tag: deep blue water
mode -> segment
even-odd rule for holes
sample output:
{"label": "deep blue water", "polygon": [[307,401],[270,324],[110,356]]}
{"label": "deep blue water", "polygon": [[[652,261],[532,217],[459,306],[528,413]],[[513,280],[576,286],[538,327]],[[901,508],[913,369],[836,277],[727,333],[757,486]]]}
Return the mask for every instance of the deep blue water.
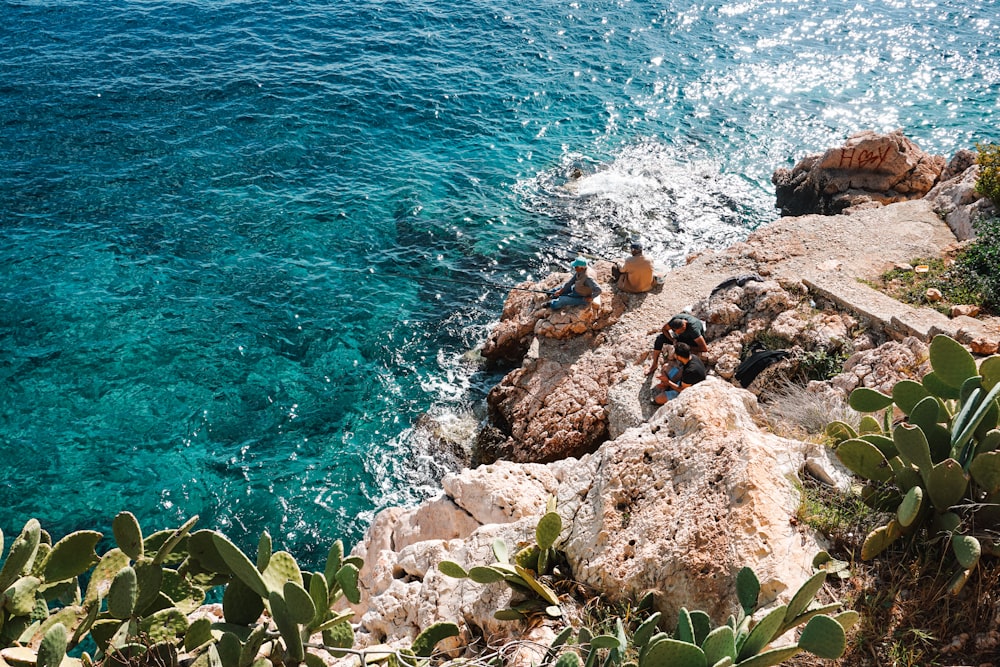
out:
{"label": "deep blue water", "polygon": [[504,293],[485,283],[509,284],[556,270],[577,250],[618,256],[628,234],[641,234],[654,256],[670,265],[692,250],[725,245],[775,218],[770,173],[862,129],[903,130],[924,149],[943,154],[999,138],[1000,72],[995,4],[988,0],[665,2],[632,1],[380,2],[42,0],[0,3],[0,526],[10,536],[32,515],[57,537],[80,527],[106,530],[120,508],[135,512],[149,532],[195,515],[250,547],[262,529],[307,563],[319,560],[336,536],[355,542],[377,509],[426,497],[450,463],[434,453],[416,420],[429,411],[457,439],[474,429],[486,389],[497,380],[467,359],[500,313]]}

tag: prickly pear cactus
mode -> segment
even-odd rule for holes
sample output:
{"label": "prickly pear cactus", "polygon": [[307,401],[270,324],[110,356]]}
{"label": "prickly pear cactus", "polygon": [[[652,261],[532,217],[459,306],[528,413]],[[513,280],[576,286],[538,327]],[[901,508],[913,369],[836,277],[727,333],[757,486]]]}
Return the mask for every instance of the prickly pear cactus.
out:
{"label": "prickly pear cactus", "polygon": [[[868,497],[889,503],[896,517],[869,533],[862,548],[862,558],[874,558],[900,538],[941,529],[943,516],[957,517],[957,521],[948,520],[952,549],[960,569],[954,575],[950,589],[957,592],[973,572],[983,552],[1000,553],[1000,542],[994,537],[1000,524],[1000,512],[993,508],[1000,499],[1000,383],[1000,356],[995,355],[979,362],[958,342],[946,336],[935,336],[929,348],[931,371],[919,381],[900,380],[889,395],[866,388],[857,388],[850,396],[850,406],[860,412],[883,414],[884,429],[876,433],[869,427],[879,419],[867,420],[868,432],[860,434],[841,422],[831,423],[826,432],[838,443],[836,455],[853,472],[871,483]],[[898,414],[904,419],[894,427],[890,425]],[[888,486],[891,490],[889,494],[875,492]]]}

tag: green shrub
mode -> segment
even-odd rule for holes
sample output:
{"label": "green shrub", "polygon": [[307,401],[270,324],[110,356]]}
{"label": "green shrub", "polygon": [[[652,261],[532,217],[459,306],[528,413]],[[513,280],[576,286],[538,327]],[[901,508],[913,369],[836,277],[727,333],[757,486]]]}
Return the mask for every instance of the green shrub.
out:
{"label": "green shrub", "polygon": [[980,167],[980,173],[976,183],[976,191],[983,196],[989,198],[995,206],[1000,207],[1000,144],[977,144],[978,155],[977,162]]}
{"label": "green shrub", "polygon": [[960,274],[959,279],[981,295],[981,305],[992,313],[1000,312],[1000,271],[996,271],[1000,263],[1000,217],[980,218],[974,224],[976,235],[975,241],[964,250],[957,260],[955,266]]}
{"label": "green shrub", "polygon": [[848,350],[842,347],[838,348],[832,347],[828,348],[818,348],[814,350],[805,352],[799,357],[799,368],[806,380],[817,380],[822,381],[831,379],[843,371],[844,365],[850,355]]}

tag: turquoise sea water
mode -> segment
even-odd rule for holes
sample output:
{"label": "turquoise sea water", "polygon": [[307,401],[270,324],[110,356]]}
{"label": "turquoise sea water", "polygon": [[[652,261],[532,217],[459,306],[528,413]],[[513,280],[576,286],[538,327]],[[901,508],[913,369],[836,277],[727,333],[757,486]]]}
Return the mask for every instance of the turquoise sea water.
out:
{"label": "turquoise sea water", "polygon": [[474,427],[486,389],[498,380],[466,359],[499,315],[504,293],[492,287],[559,270],[576,250],[617,257],[628,234],[641,234],[655,257],[670,265],[692,250],[725,245],[775,218],[770,173],[861,129],[904,129],[923,149],[947,155],[978,141],[1000,140],[1000,55],[996,7],[990,0],[859,2],[510,1],[506,2],[190,0],[0,1],[0,529],[12,535],[33,515],[57,537],[80,527],[106,530],[118,510],[131,509],[148,529],[177,525],[193,514],[249,547],[264,528],[304,562],[318,561],[336,536],[355,542],[377,509],[426,497],[453,461],[435,451],[417,421],[427,412],[458,439]]}

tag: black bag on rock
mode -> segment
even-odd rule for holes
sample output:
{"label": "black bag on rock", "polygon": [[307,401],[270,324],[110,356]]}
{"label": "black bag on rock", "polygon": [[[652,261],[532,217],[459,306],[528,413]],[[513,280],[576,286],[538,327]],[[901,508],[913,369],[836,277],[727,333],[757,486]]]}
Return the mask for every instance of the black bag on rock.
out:
{"label": "black bag on rock", "polygon": [[769,350],[759,343],[754,343],[750,349],[751,353],[737,368],[734,376],[743,388],[747,388],[762,371],[776,362],[789,356],[789,352],[785,350]]}

